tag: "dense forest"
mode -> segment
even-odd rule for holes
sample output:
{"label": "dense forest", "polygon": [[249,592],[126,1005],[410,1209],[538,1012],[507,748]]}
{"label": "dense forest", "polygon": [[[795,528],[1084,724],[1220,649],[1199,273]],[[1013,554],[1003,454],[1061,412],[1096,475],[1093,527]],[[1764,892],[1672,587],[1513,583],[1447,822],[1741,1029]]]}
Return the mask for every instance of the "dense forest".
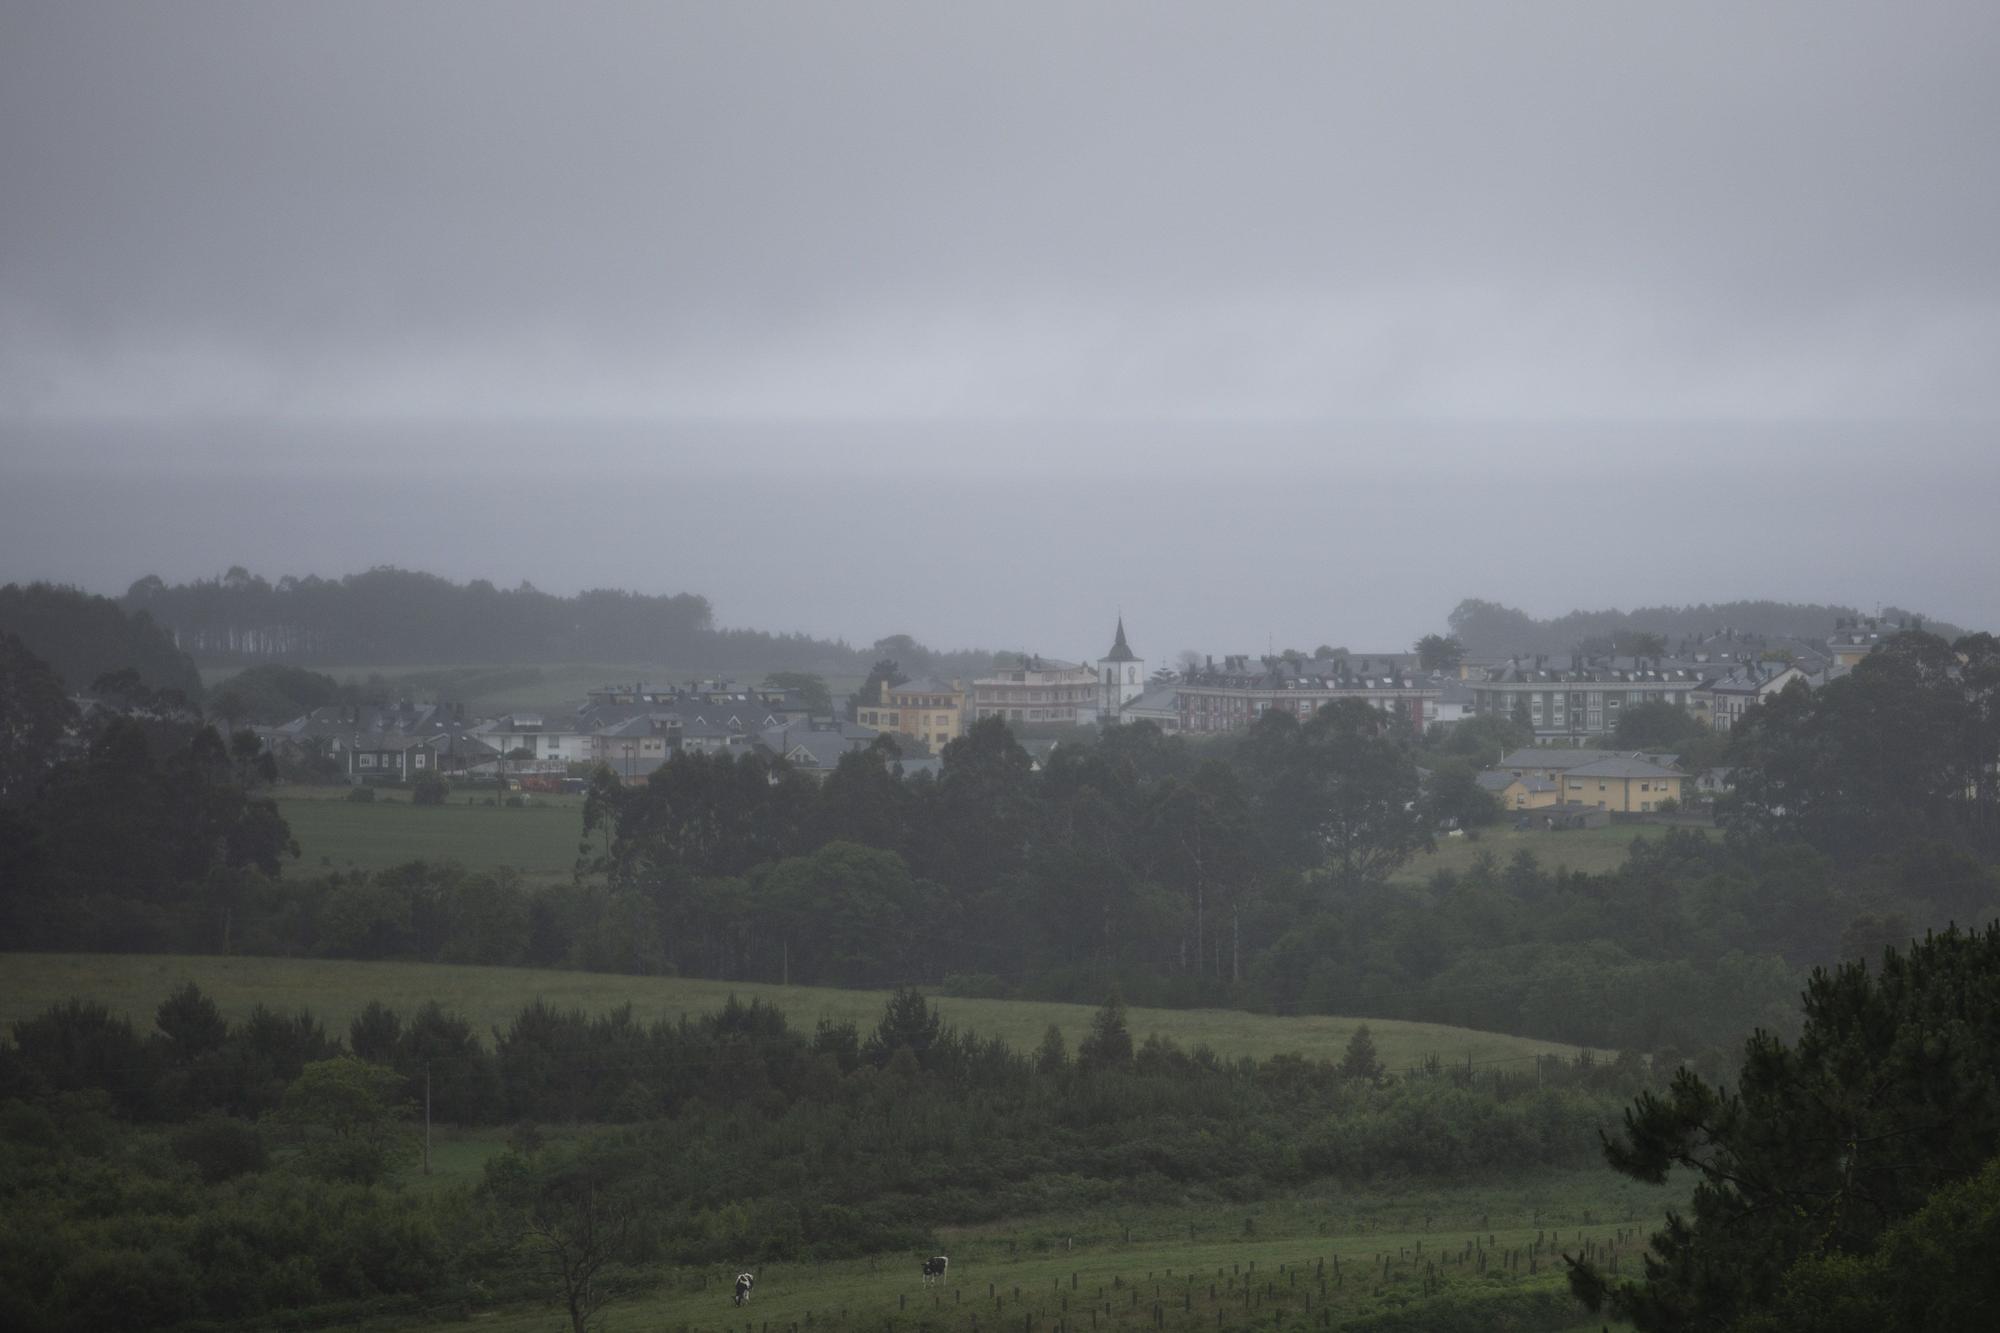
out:
{"label": "dense forest", "polygon": [[11,635],[55,672],[67,692],[83,693],[104,677],[130,672],[151,689],[173,691],[191,701],[201,699],[200,675],[192,659],[176,645],[173,634],[144,612],[129,615],[113,600],[46,584],[0,586],[0,635]]}
{"label": "dense forest", "polygon": [[1680,606],[1637,607],[1631,610],[1575,611],[1545,621],[1491,600],[1466,599],[1453,609],[1448,618],[1449,630],[1466,652],[1477,657],[1573,653],[1593,642],[1616,641],[1622,636],[1640,633],[1661,636],[1670,652],[1682,643],[1724,634],[1750,642],[1791,638],[1822,643],[1839,624],[1872,619],[1885,634],[1904,628],[1925,628],[1949,640],[1964,634],[1961,628],[1891,606],[1870,615],[1851,607],[1756,600]]}

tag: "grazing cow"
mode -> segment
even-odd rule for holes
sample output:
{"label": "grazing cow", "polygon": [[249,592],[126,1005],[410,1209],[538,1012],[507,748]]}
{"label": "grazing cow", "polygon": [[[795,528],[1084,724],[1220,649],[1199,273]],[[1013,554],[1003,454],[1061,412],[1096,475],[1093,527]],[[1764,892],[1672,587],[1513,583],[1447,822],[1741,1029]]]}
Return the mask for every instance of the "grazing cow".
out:
{"label": "grazing cow", "polygon": [[935,1281],[942,1281],[946,1280],[949,1261],[948,1257],[939,1255],[928,1258],[922,1264],[922,1274],[924,1283],[928,1285]]}
{"label": "grazing cow", "polygon": [[745,1304],[749,1298],[755,1279],[753,1274],[746,1272],[737,1274],[734,1295],[734,1304],[739,1307]]}

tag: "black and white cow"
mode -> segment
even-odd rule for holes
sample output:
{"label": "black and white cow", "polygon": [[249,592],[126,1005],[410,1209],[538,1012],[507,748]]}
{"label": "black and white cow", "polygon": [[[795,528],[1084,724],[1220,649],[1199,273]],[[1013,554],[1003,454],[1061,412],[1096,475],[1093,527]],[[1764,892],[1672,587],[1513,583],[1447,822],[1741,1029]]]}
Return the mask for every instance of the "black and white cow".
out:
{"label": "black and white cow", "polygon": [[753,1274],[745,1272],[737,1275],[734,1293],[734,1304],[740,1307],[748,1301],[755,1279]]}
{"label": "black and white cow", "polygon": [[928,1285],[935,1281],[942,1281],[946,1280],[949,1258],[941,1255],[928,1258],[922,1264],[922,1274],[924,1283]]}

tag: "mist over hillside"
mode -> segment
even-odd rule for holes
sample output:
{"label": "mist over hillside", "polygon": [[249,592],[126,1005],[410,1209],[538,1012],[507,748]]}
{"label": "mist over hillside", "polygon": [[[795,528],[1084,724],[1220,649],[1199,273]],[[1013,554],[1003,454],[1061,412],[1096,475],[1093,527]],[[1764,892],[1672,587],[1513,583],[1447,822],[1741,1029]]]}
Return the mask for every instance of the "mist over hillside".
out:
{"label": "mist over hillside", "polygon": [[1591,640],[1613,639],[1629,631],[1663,636],[1670,651],[1685,641],[1723,635],[1752,640],[1789,638],[1822,642],[1842,623],[1870,620],[1887,627],[1919,626],[1950,640],[1964,634],[1962,627],[1892,606],[1864,612],[1852,606],[1746,600],[1676,606],[1641,606],[1629,610],[1576,611],[1541,620],[1513,607],[1475,598],[1460,602],[1447,619],[1451,630],[1466,652],[1475,656],[1574,652]]}

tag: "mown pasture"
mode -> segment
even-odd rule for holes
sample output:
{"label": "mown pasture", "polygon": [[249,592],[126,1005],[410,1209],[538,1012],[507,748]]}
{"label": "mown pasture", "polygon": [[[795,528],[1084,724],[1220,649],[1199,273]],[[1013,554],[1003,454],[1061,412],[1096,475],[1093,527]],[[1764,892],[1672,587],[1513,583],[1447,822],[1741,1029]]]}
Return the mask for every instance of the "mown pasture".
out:
{"label": "mown pasture", "polygon": [[[560,1007],[599,1014],[629,1003],[640,1022],[672,1021],[719,1009],[730,995],[775,1004],[795,1027],[810,1031],[821,1018],[853,1022],[866,1033],[881,1019],[887,992],[530,969],[341,960],[169,955],[39,954],[0,954],[0,1026],[10,1026],[72,996],[96,1000],[148,1031],[159,1002],[187,981],[194,981],[234,1023],[260,1003],[284,1012],[308,1007],[332,1035],[344,1036],[353,1017],[373,999],[406,1014],[432,998],[466,1018],[478,1033],[507,1027],[525,1004],[538,997]],[[1337,1061],[1360,1020],[1333,1016],[1273,1016],[1234,1011],[1134,1008],[1127,1019],[1136,1042],[1156,1033],[1189,1049],[1204,1043],[1224,1058],[1265,1058],[1282,1052]],[[1556,1043],[1434,1023],[1367,1019],[1379,1057],[1391,1072],[1413,1067],[1432,1055],[1446,1064],[1531,1069],[1536,1056],[1573,1056],[1575,1048]],[[998,1038],[1023,1051],[1032,1050],[1053,1023],[1074,1049],[1086,1034],[1094,1011],[1090,1006],[1047,1002],[939,997],[933,1002],[949,1023]]]}

